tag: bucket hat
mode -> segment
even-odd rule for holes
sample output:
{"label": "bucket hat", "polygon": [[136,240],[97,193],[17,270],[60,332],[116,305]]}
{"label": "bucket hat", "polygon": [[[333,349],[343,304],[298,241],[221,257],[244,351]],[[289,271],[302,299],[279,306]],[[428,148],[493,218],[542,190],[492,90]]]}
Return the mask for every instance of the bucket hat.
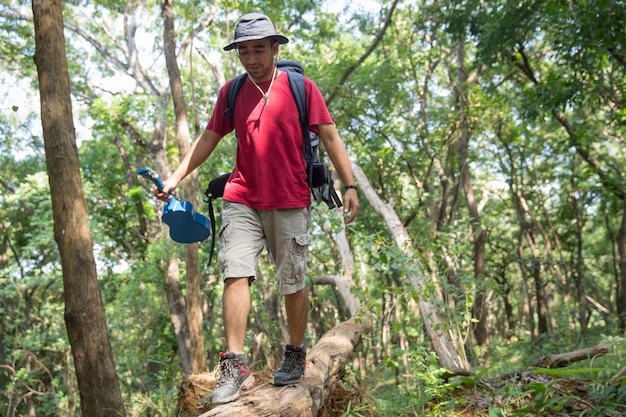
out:
{"label": "bucket hat", "polygon": [[237,43],[253,40],[271,38],[277,41],[281,44],[285,44],[289,42],[288,38],[282,35],[277,34],[274,26],[271,20],[263,14],[259,13],[250,13],[242,16],[236,26],[233,41],[223,48],[226,51],[232,50]]}

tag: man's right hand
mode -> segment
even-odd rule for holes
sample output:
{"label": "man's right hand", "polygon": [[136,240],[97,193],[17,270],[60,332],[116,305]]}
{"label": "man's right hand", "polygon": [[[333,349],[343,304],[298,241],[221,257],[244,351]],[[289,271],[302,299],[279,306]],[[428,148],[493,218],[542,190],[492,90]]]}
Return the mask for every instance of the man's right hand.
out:
{"label": "man's right hand", "polygon": [[153,192],[156,197],[160,200],[166,202],[170,200],[173,196],[173,192],[178,184],[176,180],[170,177],[169,179],[163,182],[163,189],[161,190],[155,187]]}

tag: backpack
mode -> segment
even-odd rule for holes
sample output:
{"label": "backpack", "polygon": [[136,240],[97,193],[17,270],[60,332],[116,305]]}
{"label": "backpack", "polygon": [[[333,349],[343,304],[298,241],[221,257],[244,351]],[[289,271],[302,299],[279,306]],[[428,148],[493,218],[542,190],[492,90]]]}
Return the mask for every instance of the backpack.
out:
{"label": "backpack", "polygon": [[[302,128],[304,147],[303,153],[306,165],[308,184],[315,201],[324,201],[330,209],[343,206],[334,188],[330,171],[327,164],[320,161],[319,154],[320,137],[309,130],[308,125],[308,115],[306,107],[306,96],[303,67],[299,62],[291,60],[278,60],[277,65],[278,69],[285,71],[288,76],[291,90],[298,109],[300,123]],[[213,229],[212,245],[209,263],[211,263],[215,242],[215,225],[212,201],[223,196],[224,188],[229,178],[230,172],[211,180],[206,190],[204,201],[208,203],[210,219]],[[227,95],[227,108],[224,113],[224,117],[230,118],[234,130],[234,109],[237,96],[248,75],[244,72],[232,80]]]}

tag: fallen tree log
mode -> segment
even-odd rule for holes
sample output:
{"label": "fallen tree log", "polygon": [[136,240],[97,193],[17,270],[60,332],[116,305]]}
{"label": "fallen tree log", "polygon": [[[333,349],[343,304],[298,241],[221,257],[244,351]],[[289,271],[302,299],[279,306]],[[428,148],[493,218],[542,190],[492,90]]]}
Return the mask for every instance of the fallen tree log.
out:
{"label": "fallen tree log", "polygon": [[607,385],[614,385],[622,381],[626,375],[626,366],[624,366],[621,370],[616,373],[607,383]]}
{"label": "fallen tree log", "polygon": [[591,347],[574,351],[558,354],[550,355],[546,355],[533,361],[529,364],[528,368],[516,370],[504,373],[497,379],[503,382],[512,378],[519,378],[531,371],[535,374],[541,374],[540,369],[542,368],[547,369],[564,367],[572,363],[588,359],[608,353],[608,348],[604,343]]}
{"label": "fallen tree log", "polygon": [[600,344],[595,346],[570,352],[560,354],[546,355],[534,361],[530,365],[531,367],[550,368],[558,368],[567,366],[572,363],[608,353],[608,347],[604,344]]}
{"label": "fallen tree log", "polygon": [[369,325],[353,317],[335,327],[324,335],[315,346],[307,350],[307,361],[305,375],[301,383],[284,387],[277,387],[269,383],[269,378],[257,382],[256,386],[234,402],[213,407],[206,401],[215,383],[215,377],[206,374],[190,375],[181,383],[177,411],[176,415],[205,417],[214,416],[310,416],[315,417],[332,394],[337,384],[345,374],[345,366],[355,347],[361,339],[361,335],[370,331]]}

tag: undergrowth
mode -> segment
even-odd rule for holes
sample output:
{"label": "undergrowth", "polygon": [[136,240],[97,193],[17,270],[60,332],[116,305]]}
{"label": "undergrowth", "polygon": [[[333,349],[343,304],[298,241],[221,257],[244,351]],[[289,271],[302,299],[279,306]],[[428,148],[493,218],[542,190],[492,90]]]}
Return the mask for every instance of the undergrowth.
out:
{"label": "undergrowth", "polygon": [[[610,348],[607,354],[574,363],[566,367],[551,369],[529,368],[530,362],[544,355],[562,353],[569,350],[561,346],[557,352],[552,345],[543,352],[535,343],[522,341],[499,347],[491,352],[491,365],[484,369],[474,369],[475,375],[446,378],[446,370],[439,365],[437,357],[425,347],[417,347],[407,351],[398,350],[384,360],[379,373],[375,372],[360,383],[361,399],[353,398],[343,412],[342,417],[356,416],[439,416],[474,416],[478,417],[541,416],[619,417],[626,416],[626,377],[609,384],[610,379],[626,364],[626,338],[602,335],[589,347],[602,342]],[[402,357],[408,359],[409,369],[403,366]]]}

